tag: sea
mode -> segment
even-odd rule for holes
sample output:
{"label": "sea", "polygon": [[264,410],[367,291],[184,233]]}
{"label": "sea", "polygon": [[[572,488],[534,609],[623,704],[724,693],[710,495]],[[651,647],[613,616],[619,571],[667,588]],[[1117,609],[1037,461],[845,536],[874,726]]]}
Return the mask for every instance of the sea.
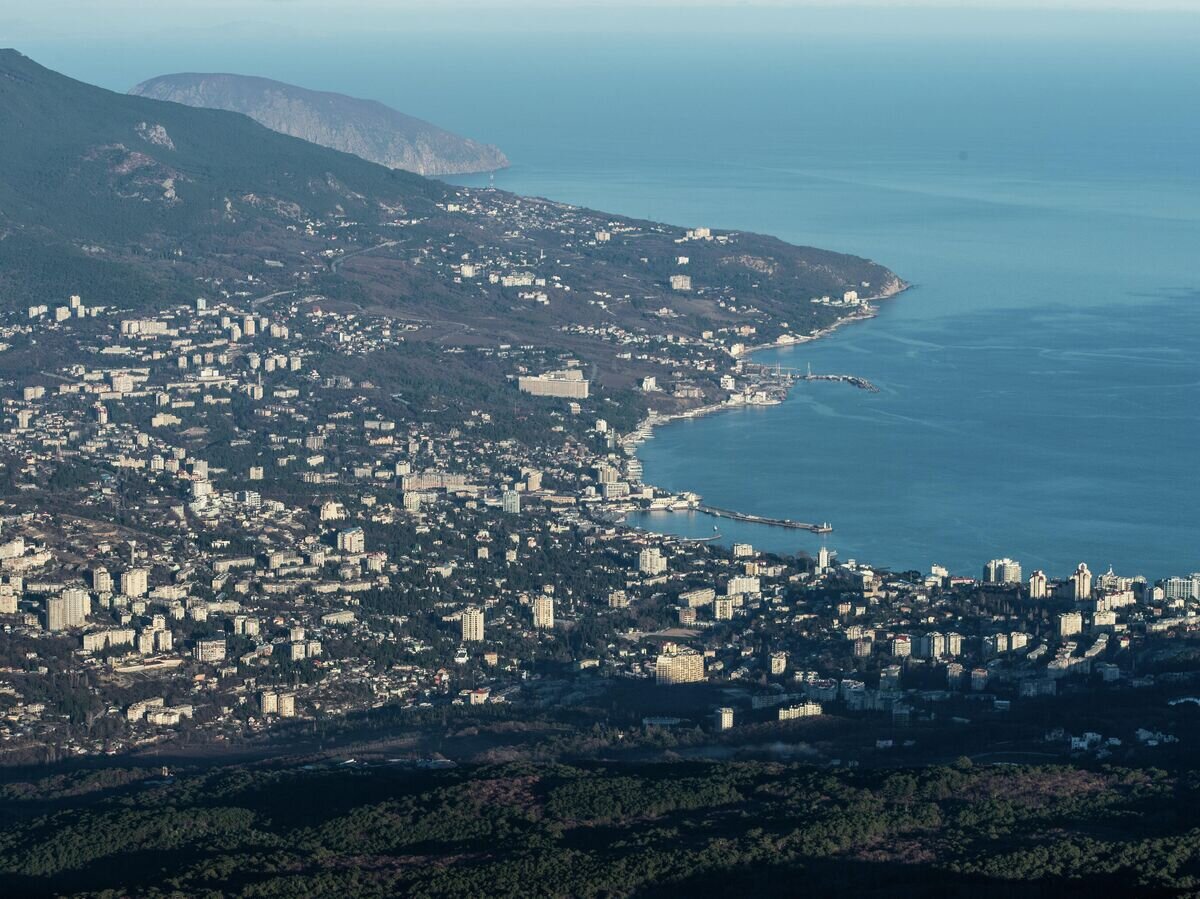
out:
{"label": "sea", "polygon": [[781,405],[732,411],[662,427],[639,449],[647,481],[673,491],[696,491],[710,504],[765,516],[831,523],[827,536],[686,514],[637,514],[630,523],[651,530],[814,554],[823,542],[843,558],[902,571],[940,565],[969,576],[998,556],[1063,577],[1082,560],[1094,570],[1156,578],[1200,570],[1200,116],[1195,115],[1200,63],[1187,28],[1062,27],[1057,30],[837,28],[630,33],[616,27],[594,33],[432,33],[404,45],[367,37],[353,43],[200,41],[99,50],[50,43],[26,50],[47,64],[117,90],[167,70],[239,71],[373,98],[503,148],[513,162],[505,172],[454,179],[682,225],[767,232],[792,242],[862,255],[883,263],[914,286],[870,319],[806,346],[762,352],[756,361],[866,377],[881,389],[873,394],[839,383],[801,383]]}

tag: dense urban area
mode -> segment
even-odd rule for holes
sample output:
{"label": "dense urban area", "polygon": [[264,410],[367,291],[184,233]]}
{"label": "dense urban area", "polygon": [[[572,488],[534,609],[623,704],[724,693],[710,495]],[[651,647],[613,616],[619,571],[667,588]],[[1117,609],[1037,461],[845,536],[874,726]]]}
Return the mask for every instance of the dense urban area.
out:
{"label": "dense urban area", "polygon": [[[255,309],[233,285],[211,285],[211,296],[146,318],[90,305],[80,296],[10,315],[3,329],[8,354],[54,342],[61,364],[7,383],[0,610],[3,618],[3,760],[10,764],[91,754],[266,745],[371,731],[373,711],[392,723],[450,707],[461,720],[573,714],[605,728],[723,733],[748,725],[832,716],[888,723],[872,743],[837,748],[844,761],[907,749],[917,742],[902,726],[936,721],[956,732],[1081,692],[1154,691],[1190,680],[1174,668],[1190,654],[1200,574],[1150,581],[1113,572],[1026,573],[1011,558],[989,561],[979,577],[962,577],[935,566],[928,572],[892,572],[822,550],[814,560],[639,532],[620,524],[631,509],[695,507],[696,495],[671,495],[644,483],[634,451],[648,424],[622,436],[603,416],[610,404],[573,360],[535,346],[441,350],[482,356],[501,371],[496,388],[532,404],[526,424],[474,409],[459,419],[405,415],[408,398],[380,371],[375,379],[338,374],[338,364],[404,342],[409,330],[386,318],[324,311],[318,298]],[[645,353],[674,394],[712,370],[719,386],[695,389],[713,404],[749,402],[782,389],[770,374],[745,375],[745,362],[701,340],[670,356]],[[1108,757],[1174,742],[1150,713],[1110,733],[1051,727],[1035,741],[1049,750]],[[638,388],[649,396],[663,388],[649,375]]]}
{"label": "dense urban area", "polygon": [[[257,305],[236,285],[211,285],[206,297],[150,315],[88,305],[82,295],[6,317],[7,355],[52,343],[59,363],[6,382],[0,593],[4,762],[14,771],[4,795],[35,822],[8,832],[0,864],[28,890],[91,890],[132,883],[115,861],[130,848],[187,859],[181,867],[160,860],[136,877],[148,896],[238,883],[250,895],[379,893],[543,892],[639,891],[715,869],[763,889],[765,873],[753,874],[765,839],[781,872],[798,863],[823,887],[917,888],[922,865],[937,864],[963,890],[1003,880],[1079,876],[1100,856],[1128,888],[1188,884],[1187,863],[1137,870],[1137,858],[1174,859],[1148,822],[1136,858],[1096,843],[1034,866],[1010,843],[1031,814],[1043,840],[1072,815],[1086,824],[1114,810],[1144,818],[1147,803],[1196,788],[1158,769],[1178,763],[1200,733],[1191,668],[1199,574],[1154,581],[1115,573],[1023,571],[1015,559],[989,560],[978,576],[880,569],[833,554],[783,556],[636,531],[621,524],[632,509],[696,507],[696,495],[670,495],[643,482],[635,452],[657,413],[620,432],[607,418],[628,414],[592,386],[576,360],[535,345],[423,351],[478,355],[497,371],[498,404],[457,417],[428,397],[419,410],[386,372],[341,374],[341,365],[405,344],[413,330],[388,318],[323,310],[320,298]],[[637,385],[651,411],[657,394],[704,382],[695,410],[775,399],[790,383],[705,340],[643,358],[664,372]],[[376,871],[335,861],[347,853],[456,859],[464,838],[511,846],[513,857]],[[607,859],[583,832],[598,827],[627,835],[643,868]],[[644,818],[685,821],[689,850],[678,853],[676,830],[646,832]],[[229,851],[223,868],[196,855],[207,832]],[[66,800],[94,808],[88,825],[54,812]],[[810,822],[796,832],[783,827],[799,801],[812,807]],[[914,868],[905,845],[939,835]],[[979,804],[1006,809],[1007,826],[985,821]],[[749,831],[726,820],[731,808],[762,823]],[[922,775],[886,773],[902,765],[923,765]],[[165,839],[172,821],[196,835]],[[380,788],[408,797],[376,805]],[[828,782],[814,765],[844,773]],[[856,315],[871,307],[845,297]]]}
{"label": "dense urban area", "polygon": [[[804,374],[754,364],[755,348],[805,343],[894,301],[907,285],[881,265],[747,234],[633,221],[556,203],[427,182],[264,131],[245,118],[106,93],[60,78],[8,50],[0,54],[0,113],[33,119],[56,102],[105,117],[60,185],[26,144],[40,133],[20,128],[0,159],[40,174],[0,185],[0,262],[0,501],[0,799],[12,812],[0,835],[0,868],[21,893],[320,895],[620,895],[669,889],[707,893],[706,872],[769,895],[801,873],[816,887],[920,892],[921,874],[935,868],[961,890],[1007,889],[1014,879],[1073,888],[1195,889],[1199,848],[1186,812],[1198,787],[1187,761],[1200,734],[1196,627],[1200,573],[1023,570],[1018,559],[980,559],[979,572],[896,571],[836,554],[837,534],[824,525],[777,521],[823,535],[816,557],[649,533],[625,525],[633,511],[705,509],[702,497],[646,484],[635,451],[662,421],[780,400],[788,390],[873,390],[853,373]],[[18,219],[30,183],[56,203],[86,187],[77,220]],[[284,161],[261,175],[236,150],[261,146]],[[92,245],[111,210],[119,238]],[[162,226],[182,208],[197,231]]]}

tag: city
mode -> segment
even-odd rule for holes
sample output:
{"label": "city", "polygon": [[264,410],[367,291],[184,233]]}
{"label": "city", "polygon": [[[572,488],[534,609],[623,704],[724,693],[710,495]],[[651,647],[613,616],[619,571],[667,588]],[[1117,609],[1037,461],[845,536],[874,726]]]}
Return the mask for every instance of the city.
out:
{"label": "city", "polygon": [[[198,747],[272,747],[318,734],[371,735],[370,714],[454,707],[457,717],[543,715],[570,695],[579,717],[641,734],[677,728],[727,739],[743,725],[790,727],[795,718],[848,717],[874,742],[830,741],[842,762],[857,763],[916,742],[905,726],[971,728],[1056,697],[1088,692],[1194,689],[1170,659],[1186,656],[1197,621],[1200,573],[1154,580],[1111,572],[1025,573],[1013,559],[990,560],[977,578],[933,566],[929,572],[890,572],[830,552],[789,557],[636,531],[620,524],[635,509],[697,506],[699,497],[670,495],[642,482],[636,446],[598,416],[612,405],[573,367],[537,376],[523,374],[563,360],[534,345],[479,350],[510,371],[504,391],[531,394],[546,422],[535,440],[505,437],[489,412],[420,423],[389,417],[399,399],[325,365],[403,343],[412,332],[381,317],[323,312],[312,300],[255,312],[246,301],[220,295],[139,319],[71,297],[60,306],[10,316],[2,331],[12,353],[41,340],[70,344],[69,363],[7,386],[0,600],[4,645],[2,753],[8,763],[121,753],[184,754]],[[1039,751],[1127,754],[1177,739],[1148,716],[1101,738],[1058,729]],[[712,365],[727,403],[741,401],[763,383],[729,355],[725,370]],[[711,367],[711,347],[682,347],[702,373]],[[636,683],[654,697],[620,701]],[[687,684],[686,697],[659,688]]]}
{"label": "city", "polygon": [[968,9],[966,4],[832,3],[395,3],[234,0],[50,2],[0,19],[17,49],[0,49],[0,872],[6,896],[284,899],[730,896],[1004,897],[1189,896],[1200,892],[1200,572],[1194,523],[1200,316],[1192,248],[1200,238],[1194,171],[1200,137],[1190,117],[1200,17],[1139,10]]}

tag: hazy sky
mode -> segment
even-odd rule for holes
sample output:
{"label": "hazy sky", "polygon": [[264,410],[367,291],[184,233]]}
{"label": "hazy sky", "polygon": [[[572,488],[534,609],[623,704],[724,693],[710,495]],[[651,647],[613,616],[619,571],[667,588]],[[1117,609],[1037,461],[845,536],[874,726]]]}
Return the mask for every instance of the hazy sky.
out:
{"label": "hazy sky", "polygon": [[610,31],[652,23],[653,28],[702,27],[705,22],[734,21],[743,29],[776,27],[790,16],[886,8],[890,12],[930,10],[1006,15],[1012,27],[1034,26],[1039,17],[1091,11],[1146,12],[1153,9],[1200,14],[1200,0],[606,0],[597,3],[592,0],[38,0],[6,0],[0,4],[0,45],[17,44],[24,40],[82,39],[88,37],[104,40],[141,35],[185,37],[214,29],[229,29],[233,35],[273,36],[368,33],[382,29],[404,31],[501,29],[598,27]]}

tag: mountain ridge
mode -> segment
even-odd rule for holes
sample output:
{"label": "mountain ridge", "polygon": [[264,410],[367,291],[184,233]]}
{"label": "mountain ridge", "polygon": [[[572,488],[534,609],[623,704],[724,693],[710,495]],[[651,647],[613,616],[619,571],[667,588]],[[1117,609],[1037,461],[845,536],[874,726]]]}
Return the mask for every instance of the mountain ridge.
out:
{"label": "mountain ridge", "polygon": [[434,124],[402,112],[376,100],[358,98],[335,92],[314,90],[259,76],[224,73],[183,72],[156,76],[130,88],[129,94],[196,107],[239,112],[275,131],[348,153],[373,162],[427,176],[449,175],[488,171],[508,167],[508,159],[498,148],[453,133]]}
{"label": "mountain ridge", "polygon": [[351,217],[377,221],[385,215],[425,214],[446,195],[447,185],[277,133],[238,113],[189,107],[109,91],[48,69],[14,49],[0,49],[0,188],[0,300],[35,302],[49,286],[64,284],[66,272],[75,287],[67,292],[89,291],[96,302],[171,300],[202,269],[222,275],[224,262],[260,249],[244,239],[247,232],[269,247],[304,218]]}
{"label": "mountain ridge", "polygon": [[[400,348],[478,349],[472,364],[484,366],[499,345],[542,346],[588,365],[597,383],[631,414],[647,402],[632,386],[658,371],[657,355],[628,347],[669,345],[708,355],[690,377],[716,392],[717,359],[734,358],[748,345],[796,341],[865,311],[839,299],[862,290],[886,297],[904,286],[894,273],[871,260],[746,232],[683,228],[491,189],[453,186],[272,131],[241,114],[116,93],[63,76],[11,50],[0,53],[0,311],[14,312],[80,294],[88,305],[133,310],[171,307],[205,296],[265,309],[271,300],[383,317],[405,324]],[[654,396],[666,412],[701,403],[704,388]],[[422,370],[423,382],[460,386],[462,376],[443,365]],[[509,396],[491,370],[480,378],[497,402]]]}

